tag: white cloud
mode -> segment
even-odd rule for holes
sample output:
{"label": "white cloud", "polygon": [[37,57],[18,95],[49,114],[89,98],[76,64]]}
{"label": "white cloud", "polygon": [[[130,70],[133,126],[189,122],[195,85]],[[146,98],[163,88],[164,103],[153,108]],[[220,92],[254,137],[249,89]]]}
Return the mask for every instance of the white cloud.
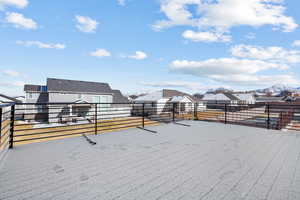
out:
{"label": "white cloud", "polygon": [[19,77],[21,74],[18,72],[14,70],[3,70],[2,73],[7,76],[14,77]]}
{"label": "white cloud", "polygon": [[56,49],[64,49],[67,47],[63,44],[57,43],[58,44],[50,43],[45,43],[38,41],[16,41],[17,44],[26,46],[28,47],[35,46],[39,48]]}
{"label": "white cloud", "polygon": [[18,8],[24,8],[28,5],[28,1],[26,0],[0,0],[0,10],[4,10],[7,7],[12,6]]}
{"label": "white cloud", "polygon": [[[157,82],[141,82],[141,84],[148,87],[159,88],[171,88],[186,89],[191,91],[196,92],[206,91],[210,89],[216,89],[222,87],[221,86],[218,85],[202,85],[202,84],[198,82],[184,81],[159,81]],[[222,85],[222,86],[223,87],[227,88],[231,88],[228,86],[227,86]]]}
{"label": "white cloud", "polygon": [[[172,62],[170,66],[170,70],[179,73],[186,74],[208,79],[219,83],[229,84],[237,86],[240,85],[249,86],[258,85],[262,85],[266,86],[272,84],[279,83],[283,83],[293,85],[300,84],[300,83],[295,76],[288,74],[283,74],[277,75],[274,70],[284,70],[289,69],[289,66],[284,64],[268,62],[260,60],[239,59],[235,58],[221,58],[217,59],[210,59],[202,61],[198,61],[176,60]],[[273,75],[262,75],[261,73],[267,70],[273,70]]]}
{"label": "white cloud", "polygon": [[[164,13],[167,19],[158,21],[153,26],[153,28],[159,30],[175,26],[191,26],[199,29],[200,32],[213,32],[221,34],[228,33],[232,27],[241,26],[245,26],[258,27],[266,25],[271,25],[274,29],[281,30],[285,32],[289,32],[295,30],[298,26],[293,18],[285,15],[284,13],[286,8],[283,4],[283,0],[206,0],[208,1],[200,0],[161,0],[161,12]],[[192,5],[194,9],[189,9]],[[196,9],[196,12],[191,11]]]}
{"label": "white cloud", "polygon": [[299,47],[300,45],[300,40],[295,40],[292,44],[292,46]]}
{"label": "white cloud", "polygon": [[220,58],[218,59],[210,59],[202,61],[197,61],[177,60],[173,61],[170,67],[172,71],[199,76],[217,75],[222,74],[255,74],[255,73],[271,69],[275,69],[282,70],[290,68],[283,64],[271,63],[258,60],[241,59],[231,58]]}
{"label": "white cloud", "polygon": [[111,55],[111,54],[108,50],[104,49],[98,49],[95,51],[90,53],[90,56],[99,57],[110,57]]}
{"label": "white cloud", "polygon": [[25,18],[23,15],[23,14],[13,12],[9,12],[5,14],[7,15],[6,16],[5,21],[8,23],[12,24],[13,26],[17,28],[30,29],[37,29],[38,26],[36,22],[33,20],[29,18]]}
{"label": "white cloud", "polygon": [[186,39],[187,39],[191,40],[195,42],[230,42],[231,40],[231,36],[218,33],[210,32],[196,32],[191,30],[187,30],[181,35]]}
{"label": "white cloud", "polygon": [[118,4],[122,6],[125,6],[126,2],[125,0],[117,0]]}
{"label": "white cloud", "polygon": [[238,45],[231,48],[231,52],[233,56],[244,58],[248,58],[264,60],[268,60],[272,62],[289,63],[300,63],[300,51],[294,50],[287,50],[281,47],[271,46],[273,47],[250,46],[252,45]]}
{"label": "white cloud", "polygon": [[148,57],[146,53],[141,51],[136,51],[134,55],[131,55],[127,57],[130,58],[138,60],[142,60],[147,58]]}
{"label": "white cloud", "polygon": [[246,40],[247,39],[252,40],[256,38],[256,34],[252,32],[251,32],[245,35]]}
{"label": "white cloud", "polygon": [[86,16],[82,16],[76,15],[75,17],[78,24],[76,26],[77,29],[82,32],[89,33],[94,33],[96,30],[99,23],[95,20],[91,19],[91,18]]}

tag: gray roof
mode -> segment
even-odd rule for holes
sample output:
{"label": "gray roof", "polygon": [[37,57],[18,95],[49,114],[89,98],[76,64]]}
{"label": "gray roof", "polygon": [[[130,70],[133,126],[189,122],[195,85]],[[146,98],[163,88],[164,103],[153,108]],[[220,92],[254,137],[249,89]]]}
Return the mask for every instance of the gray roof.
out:
{"label": "gray roof", "polygon": [[216,101],[238,101],[239,99],[237,97],[230,93],[224,93],[212,94],[208,93],[210,94],[205,94],[202,100],[207,101],[213,101],[211,100]]}
{"label": "gray roof", "polygon": [[255,99],[259,102],[278,102],[283,101],[284,97],[258,97]]}
{"label": "gray roof", "polygon": [[224,93],[225,96],[229,98],[229,99],[233,101],[236,101],[241,100],[239,98],[230,93]]}
{"label": "gray roof", "polygon": [[[156,91],[145,95],[143,96],[141,96],[135,99],[134,101],[157,101],[164,98],[163,95],[163,93],[161,89],[160,91]],[[167,97],[166,99],[168,99]]]}
{"label": "gray roof", "polygon": [[125,96],[123,96],[120,90],[112,90],[113,92],[113,103],[129,103],[128,97],[127,99]]}
{"label": "gray roof", "polygon": [[195,100],[196,99],[192,96],[186,93],[175,90],[165,89],[157,91],[156,91],[143,96],[138,97],[135,101],[157,101],[161,99],[171,99],[173,97],[181,97],[186,96],[190,97],[194,102]]}
{"label": "gray roof", "polygon": [[165,99],[166,98],[177,96],[190,96],[189,94],[175,90],[165,89],[163,89],[162,91],[162,95]]}
{"label": "gray roof", "polygon": [[41,91],[41,85],[37,85],[28,84],[24,85],[24,91],[34,91],[38,92]]}
{"label": "gray roof", "polygon": [[48,91],[51,92],[72,92],[89,93],[108,94],[112,94],[113,92],[110,87],[107,83],[91,82],[86,81],[70,80],[62,79],[48,78],[47,81]]}
{"label": "gray roof", "polygon": [[0,97],[5,98],[3,99],[7,99],[5,100],[0,101],[0,102],[5,103],[15,102],[16,103],[21,103],[23,102],[15,98],[7,96],[8,95],[0,94]]}
{"label": "gray roof", "polygon": [[232,95],[236,96],[239,100],[245,101],[253,99],[255,100],[255,98],[253,94],[251,93],[237,93]]}

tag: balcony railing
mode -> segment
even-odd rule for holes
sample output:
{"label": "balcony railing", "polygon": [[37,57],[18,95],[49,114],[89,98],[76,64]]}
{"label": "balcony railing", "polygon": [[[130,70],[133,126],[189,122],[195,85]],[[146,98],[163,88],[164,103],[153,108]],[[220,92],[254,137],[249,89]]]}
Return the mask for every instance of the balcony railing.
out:
{"label": "balcony railing", "polygon": [[146,103],[35,103],[26,103],[6,104],[0,105],[0,159],[5,156],[8,148],[12,148],[16,145],[26,144],[36,142],[40,142],[77,136],[84,134],[101,134],[107,132],[132,128],[140,128],[145,130],[149,130],[146,126],[151,126],[160,124],[177,122],[181,120],[197,120],[219,122],[226,124],[234,124],[258,127],[272,129],[282,129],[286,127],[293,121],[300,121],[300,105],[286,104],[259,104],[239,105],[217,104],[193,103],[164,103],[148,102]]}

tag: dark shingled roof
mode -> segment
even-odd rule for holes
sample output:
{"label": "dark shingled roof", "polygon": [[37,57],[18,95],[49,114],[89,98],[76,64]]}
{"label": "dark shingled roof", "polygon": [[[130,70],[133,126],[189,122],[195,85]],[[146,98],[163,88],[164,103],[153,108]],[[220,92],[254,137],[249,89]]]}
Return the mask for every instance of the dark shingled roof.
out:
{"label": "dark shingled roof", "polygon": [[112,90],[113,92],[113,103],[129,103],[128,97],[127,99],[125,96],[123,96],[120,90]]}
{"label": "dark shingled roof", "polygon": [[35,85],[28,84],[24,85],[24,91],[34,91],[39,92],[41,89],[41,85]]}
{"label": "dark shingled roof", "polygon": [[15,98],[7,96],[8,95],[0,94],[0,97],[2,97],[8,100],[9,101],[0,101],[3,103],[15,102],[16,103],[21,103],[23,102]]}
{"label": "dark shingled roof", "polygon": [[163,98],[165,98],[177,96],[190,96],[189,94],[175,90],[165,89],[163,89]]}
{"label": "dark shingled roof", "polygon": [[228,93],[222,93],[231,100],[234,101],[239,101],[240,99],[233,95],[234,94]]}
{"label": "dark shingled roof", "polygon": [[60,79],[48,78],[47,81],[48,91],[51,92],[72,92],[89,93],[108,94],[114,93],[113,92],[108,84],[106,83],[90,82],[86,81],[70,80]]}
{"label": "dark shingled roof", "polygon": [[198,99],[187,93],[182,92],[180,91],[168,89],[163,89],[163,97],[166,98],[178,96],[186,96],[190,97],[193,101],[199,102],[201,100],[199,99]]}

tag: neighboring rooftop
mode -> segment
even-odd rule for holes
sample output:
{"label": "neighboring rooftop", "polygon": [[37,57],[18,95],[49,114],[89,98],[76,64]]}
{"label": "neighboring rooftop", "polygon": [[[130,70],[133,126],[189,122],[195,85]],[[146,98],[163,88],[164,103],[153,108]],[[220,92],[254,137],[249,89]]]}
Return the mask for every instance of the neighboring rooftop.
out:
{"label": "neighboring rooftop", "polygon": [[113,102],[116,103],[129,103],[128,97],[127,99],[125,96],[124,97],[120,90],[112,90],[113,94]]}
{"label": "neighboring rooftop", "polygon": [[105,93],[109,94],[113,93],[110,87],[107,83],[93,82],[84,81],[72,80],[60,79],[48,78],[47,81],[48,92],[72,92],[91,93]]}
{"label": "neighboring rooftop", "polygon": [[103,199],[107,200],[118,199],[142,199],[146,200],[159,199],[180,199],[184,200],[199,199],[222,199],[226,200],[239,199],[263,199],[267,200],[282,199],[300,200],[300,164],[299,160],[300,150],[300,136],[295,132],[285,132],[249,127],[192,121],[181,122],[192,126],[189,127],[173,124],[148,127],[146,128],[157,131],[156,135],[140,129],[132,129],[89,137],[98,144],[91,146],[84,137],[79,137],[19,146],[9,152],[3,166],[0,170],[0,199],[4,200],[27,199],[33,200],[50,199],[60,200],[69,199]]}
{"label": "neighboring rooftop", "polygon": [[110,84],[105,83],[95,82],[84,81],[74,80],[59,79],[51,78],[47,78],[47,86],[26,84],[24,87],[24,91],[47,92],[66,92],[87,93],[108,94],[113,94],[113,92],[109,85]]}
{"label": "neighboring rooftop", "polygon": [[259,102],[280,102],[284,100],[284,97],[256,97],[256,101]]}
{"label": "neighboring rooftop", "polygon": [[21,103],[22,101],[16,98],[12,97],[2,94],[0,94],[0,103],[9,103],[13,102],[17,103]]}
{"label": "neighboring rooftop", "polygon": [[164,90],[161,90],[149,93],[143,96],[141,96],[135,99],[135,101],[157,101],[161,99],[171,99],[172,97],[187,96],[193,99],[194,100],[191,95],[190,95],[186,93],[175,90],[166,89],[162,89]]}

